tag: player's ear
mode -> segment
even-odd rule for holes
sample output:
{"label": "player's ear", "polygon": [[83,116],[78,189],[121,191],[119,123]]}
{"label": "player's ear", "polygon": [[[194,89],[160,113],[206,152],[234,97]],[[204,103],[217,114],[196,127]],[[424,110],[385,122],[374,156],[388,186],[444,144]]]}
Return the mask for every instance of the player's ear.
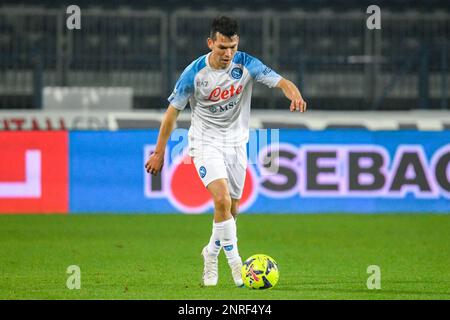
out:
{"label": "player's ear", "polygon": [[214,50],[213,49],[214,40],[208,37],[207,41],[207,45],[210,50]]}

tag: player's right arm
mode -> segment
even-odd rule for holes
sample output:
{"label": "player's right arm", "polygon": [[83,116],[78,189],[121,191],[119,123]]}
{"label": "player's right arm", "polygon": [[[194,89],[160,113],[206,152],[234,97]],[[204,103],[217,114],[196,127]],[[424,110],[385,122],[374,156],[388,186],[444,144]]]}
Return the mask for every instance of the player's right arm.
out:
{"label": "player's right arm", "polygon": [[154,152],[150,157],[145,166],[147,172],[155,175],[160,172],[163,166],[165,150],[170,135],[175,126],[178,115],[186,106],[190,98],[194,93],[194,81],[196,73],[205,65],[205,56],[203,56],[194,61],[187,67],[185,69],[178,80],[172,93],[168,98],[169,106],[162,120],[156,147]]}
{"label": "player's right arm", "polygon": [[148,161],[146,162],[145,167],[147,172],[154,175],[158,174],[161,170],[164,164],[164,160],[165,150],[168,140],[175,126],[177,118],[180,112],[180,110],[171,105],[169,105],[162,119],[155,150],[150,156]]}

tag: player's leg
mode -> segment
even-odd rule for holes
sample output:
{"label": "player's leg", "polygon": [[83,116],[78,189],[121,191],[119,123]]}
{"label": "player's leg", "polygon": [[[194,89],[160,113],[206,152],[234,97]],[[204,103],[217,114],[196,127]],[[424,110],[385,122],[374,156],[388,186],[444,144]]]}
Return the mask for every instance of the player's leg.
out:
{"label": "player's leg", "polygon": [[204,270],[203,281],[204,285],[216,285],[218,280],[217,265],[217,257],[221,247],[223,247],[230,267],[235,269],[239,268],[239,276],[232,272],[235,283],[238,287],[242,285],[242,280],[240,274],[240,270],[242,262],[238,252],[235,221],[231,212],[232,201],[229,192],[227,179],[219,178],[208,184],[207,188],[210,193],[214,203],[214,218],[212,235],[208,244],[203,250],[202,254],[204,258]]}
{"label": "player's leg", "polygon": [[207,188],[210,193],[214,203],[214,222],[218,223],[223,222],[232,218],[231,210],[232,200],[229,192],[227,179],[222,178],[213,181],[208,184]]}
{"label": "player's leg", "polygon": [[[217,257],[220,253],[221,248],[222,248],[220,240],[216,231],[215,224],[218,220],[220,220],[224,221],[224,217],[220,213],[220,217],[216,218],[216,214],[215,213],[213,223],[212,232],[209,243],[208,244],[208,249],[209,253]],[[239,205],[240,199],[235,199],[231,198],[231,204],[230,213],[236,222],[237,216],[239,213]],[[215,204],[215,208],[223,206],[223,204],[219,204],[219,206],[216,206],[216,202],[220,202],[222,200],[218,200],[214,201]]]}
{"label": "player's leg", "polygon": [[192,156],[199,176],[205,186],[211,194],[214,201],[215,207],[213,226],[209,243],[203,248],[202,253],[204,265],[202,280],[204,286],[215,286],[218,281],[218,258],[221,248],[221,234],[220,225],[215,225],[227,218],[227,213],[231,218],[230,208],[231,204],[227,204],[229,200],[229,194],[226,183],[227,174],[222,154],[220,150],[212,146],[203,146],[200,152],[193,152]]}
{"label": "player's leg", "polygon": [[245,145],[242,147],[230,148],[226,150],[225,160],[227,172],[227,181],[229,193],[231,201],[230,206],[230,213],[233,218],[226,220],[229,229],[229,233],[231,245],[222,241],[222,246],[227,257],[234,281],[237,286],[243,285],[242,277],[241,275],[242,261],[238,251],[238,244],[236,218],[238,212],[240,199],[242,195],[245,179],[247,161],[246,156],[246,148]]}
{"label": "player's leg", "polygon": [[216,257],[219,255],[222,245],[220,237],[219,228],[216,224],[220,223],[231,218],[232,218],[231,211],[231,200],[228,189],[227,180],[224,176],[226,176],[226,170],[224,166],[220,165],[221,161],[214,161],[212,165],[210,161],[208,161],[210,179],[218,178],[212,181],[206,180],[205,184],[214,202],[214,212],[212,233],[207,248],[208,254]]}
{"label": "player's leg", "polygon": [[218,237],[220,244],[223,248],[229,265],[232,271],[233,279],[237,286],[242,286],[243,284],[241,274],[242,261],[238,251],[237,240],[237,233],[235,221],[231,212],[232,201],[228,187],[228,183],[227,179],[219,179],[210,183],[207,187],[213,199],[215,208],[214,211],[214,232]]}

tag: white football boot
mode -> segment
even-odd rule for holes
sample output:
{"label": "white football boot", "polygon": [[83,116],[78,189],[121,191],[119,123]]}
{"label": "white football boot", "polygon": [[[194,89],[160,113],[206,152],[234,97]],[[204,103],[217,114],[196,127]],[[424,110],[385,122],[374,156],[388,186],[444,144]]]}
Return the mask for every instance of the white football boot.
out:
{"label": "white football boot", "polygon": [[203,273],[202,280],[204,286],[216,286],[218,281],[218,258],[210,255],[207,250],[207,246],[205,246],[202,251],[201,255],[203,256],[204,262],[204,269]]}
{"label": "white football boot", "polygon": [[229,264],[230,268],[231,268],[232,276],[236,286],[241,287],[243,286],[243,282],[241,270],[242,268],[242,262],[239,258],[239,261],[232,263],[234,264]]}

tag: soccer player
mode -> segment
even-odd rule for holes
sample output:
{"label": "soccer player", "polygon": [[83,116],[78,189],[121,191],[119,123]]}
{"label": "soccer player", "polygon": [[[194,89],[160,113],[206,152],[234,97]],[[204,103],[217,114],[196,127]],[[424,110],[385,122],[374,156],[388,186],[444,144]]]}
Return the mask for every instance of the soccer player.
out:
{"label": "soccer player", "polygon": [[204,286],[215,286],[218,281],[218,255],[223,247],[236,286],[243,286],[241,275],[242,261],[238,251],[236,225],[235,220],[243,190],[247,164],[246,145],[248,141],[251,94],[254,81],[260,82],[271,88],[279,88],[290,101],[290,111],[306,111],[306,103],[297,87],[290,81],[282,77],[265,65],[258,59],[238,50],[239,39],[237,22],[231,18],[223,16],[213,20],[207,44],[211,51],[192,62],[181,75],[168,99],[169,105],[162,120],[155,150],[145,165],[147,172],[155,175],[159,173],[164,163],[165,148],[180,111],[184,109],[189,100],[191,111],[191,124],[188,135],[189,154],[192,158],[199,177],[210,194],[214,203],[214,218],[212,232],[209,242],[202,250],[204,265],[202,281]]}

